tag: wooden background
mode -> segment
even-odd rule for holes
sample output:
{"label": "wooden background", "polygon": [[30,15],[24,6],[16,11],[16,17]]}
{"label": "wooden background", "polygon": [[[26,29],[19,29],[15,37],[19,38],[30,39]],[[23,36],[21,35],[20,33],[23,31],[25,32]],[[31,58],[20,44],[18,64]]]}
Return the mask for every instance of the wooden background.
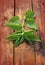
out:
{"label": "wooden background", "polygon": [[[0,65],[45,65],[45,0],[0,0]],[[24,14],[23,13],[28,9],[32,10],[36,12],[37,12],[36,21],[39,26],[39,29],[38,34],[42,41],[42,43],[36,43],[38,44],[28,46],[25,42],[18,47],[13,47],[13,42],[11,42],[7,40],[6,39],[7,36],[13,32],[10,28],[6,27],[5,28],[5,24],[12,16],[17,15],[21,18],[19,19],[22,19]]]}

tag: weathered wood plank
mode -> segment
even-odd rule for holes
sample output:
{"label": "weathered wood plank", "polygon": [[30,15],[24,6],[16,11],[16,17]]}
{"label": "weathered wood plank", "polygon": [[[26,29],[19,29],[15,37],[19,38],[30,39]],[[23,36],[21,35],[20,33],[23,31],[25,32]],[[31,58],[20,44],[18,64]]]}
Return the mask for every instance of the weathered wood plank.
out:
{"label": "weathered wood plank", "polygon": [[35,45],[36,49],[35,47],[36,51],[35,54],[36,52],[36,65],[45,65],[45,0],[33,0],[33,10],[37,12],[37,16],[36,19],[38,26],[39,24],[39,29],[38,33],[40,38],[41,38],[43,44],[39,43]]}
{"label": "weathered wood plank", "polygon": [[36,0],[32,2],[34,3],[33,8],[37,13],[37,15],[36,19],[39,26],[39,36],[40,36],[43,43],[45,46],[45,0]]}
{"label": "weathered wood plank", "polygon": [[[32,45],[28,46],[25,42],[20,45],[18,46],[20,47],[15,47],[14,50],[14,65],[35,65],[35,59],[34,52],[34,48],[32,47],[30,46]],[[21,18],[19,19],[23,19],[24,12],[28,9],[31,9],[32,11],[31,0],[16,0],[15,3],[15,9],[16,7],[15,11],[15,15],[17,15]],[[27,29],[27,28],[26,27],[26,29]]]}
{"label": "weathered wood plank", "polygon": [[0,65],[13,65],[13,46],[12,42],[7,41],[6,38],[12,31],[7,27],[5,27],[5,23],[13,16],[14,12],[14,0],[2,0],[4,1],[0,0]]}

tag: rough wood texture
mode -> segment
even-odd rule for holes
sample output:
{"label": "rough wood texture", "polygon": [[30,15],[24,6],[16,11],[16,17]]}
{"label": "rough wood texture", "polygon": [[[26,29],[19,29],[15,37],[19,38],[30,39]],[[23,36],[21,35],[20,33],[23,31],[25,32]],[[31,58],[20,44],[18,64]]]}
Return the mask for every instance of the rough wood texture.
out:
{"label": "rough wood texture", "polygon": [[31,46],[27,45],[25,42],[23,43],[18,47],[15,48],[15,56],[13,57],[15,57],[14,61],[14,65],[35,65],[35,61],[34,50],[33,46]]}
{"label": "rough wood texture", "polygon": [[[45,0],[3,0],[4,1],[0,0],[0,65],[14,65],[12,64],[17,65],[45,65]],[[28,9],[30,9],[37,12],[36,21],[39,26],[39,29],[38,34],[41,39],[43,43],[44,44],[38,43],[34,45],[30,45],[30,46],[25,43],[25,42],[20,45],[19,47],[14,47],[13,49],[13,45],[11,41],[10,43],[9,41],[5,39],[5,38],[13,31],[9,29],[11,28],[5,27],[5,22],[7,22],[14,14],[15,12],[15,15],[18,15],[22,21],[24,13],[23,15],[23,13]],[[26,26],[25,29],[28,29]],[[13,2],[15,1],[15,3]]]}
{"label": "rough wood texture", "polygon": [[4,1],[0,0],[0,65],[13,65],[13,47],[12,42],[7,41],[6,38],[12,31],[7,27],[5,27],[5,23],[13,16],[14,10],[14,0],[2,0]]}
{"label": "rough wood texture", "polygon": [[36,19],[38,26],[39,24],[39,30],[38,32],[40,39],[41,37],[42,43],[39,43],[35,45],[35,49],[36,53],[35,51],[36,57],[36,65],[45,65],[45,0],[34,0],[33,3],[33,10],[37,12],[37,15]]}
{"label": "rough wood texture", "polygon": [[37,0],[33,1],[33,8],[35,12],[36,10],[37,14],[37,15],[36,19],[39,26],[39,35],[42,40],[42,41],[45,46],[45,0]]}
{"label": "rough wood texture", "polygon": [[[35,65],[35,55],[34,55],[34,49],[33,46],[32,47],[31,46],[29,46],[25,42],[20,45],[19,47],[16,47],[14,48],[14,65]],[[23,0],[23,1],[22,0],[17,0],[15,1],[15,7],[16,9],[15,9],[15,15],[18,15],[20,17],[21,20],[23,19],[24,12],[25,12],[27,9],[31,9],[32,10],[31,0]],[[28,28],[26,27],[26,29]],[[23,21],[22,21],[23,22]]]}

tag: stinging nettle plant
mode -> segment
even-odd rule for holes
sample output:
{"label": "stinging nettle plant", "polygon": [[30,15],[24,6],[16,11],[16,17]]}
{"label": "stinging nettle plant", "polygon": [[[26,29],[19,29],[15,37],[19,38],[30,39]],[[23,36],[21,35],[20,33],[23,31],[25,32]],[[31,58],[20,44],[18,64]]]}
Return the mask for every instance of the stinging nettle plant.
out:
{"label": "stinging nettle plant", "polygon": [[[26,11],[24,15],[23,24],[21,24],[21,21],[19,17],[17,16],[13,16],[6,24],[6,26],[10,27],[11,29],[15,31],[16,32],[14,32],[6,38],[12,41],[14,41],[14,45],[17,46],[21,44],[21,43],[25,41],[29,42],[29,44],[33,44],[35,42],[41,42],[40,38],[38,37],[39,36],[34,33],[38,30],[38,27],[35,21],[35,19],[36,13],[33,11],[27,10],[29,11]],[[30,30],[26,30],[25,27],[26,25],[29,29]]]}

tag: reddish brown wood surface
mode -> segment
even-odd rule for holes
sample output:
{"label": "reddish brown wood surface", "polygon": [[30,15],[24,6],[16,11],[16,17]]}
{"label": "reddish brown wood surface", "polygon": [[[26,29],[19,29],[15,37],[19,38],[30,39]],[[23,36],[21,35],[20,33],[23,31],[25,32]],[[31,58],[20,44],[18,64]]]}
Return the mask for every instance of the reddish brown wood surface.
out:
{"label": "reddish brown wood surface", "polygon": [[37,12],[36,21],[39,27],[39,29],[38,33],[40,38],[41,38],[42,42],[42,44],[40,43],[39,45],[39,43],[35,45],[36,49],[35,47],[36,51],[35,54],[36,52],[36,65],[45,65],[45,0],[34,0],[33,3],[33,10]]}
{"label": "reddish brown wood surface", "polygon": [[12,42],[7,41],[6,38],[12,31],[7,27],[5,27],[5,23],[13,16],[14,10],[14,0],[0,0],[0,65],[13,65],[13,47]]}
{"label": "reddish brown wood surface", "polygon": [[[12,64],[17,65],[45,65],[45,0],[15,0],[15,2],[14,4],[14,0],[2,0],[4,1],[0,0],[0,65],[14,65]],[[34,45],[30,45],[30,46],[25,43],[26,42],[22,43],[19,47],[13,47],[13,43],[8,41],[9,40],[4,39],[13,31],[9,28],[7,27],[5,27],[5,23],[13,16],[14,16],[14,12],[16,16],[17,15],[21,18],[19,19],[23,19],[24,12],[28,9],[30,9],[37,12],[36,21],[39,27],[39,29],[38,34],[41,39],[43,43],[44,44],[39,45],[41,44],[38,43]],[[26,28],[27,30],[27,27]]]}
{"label": "reddish brown wood surface", "polygon": [[[24,42],[25,43],[22,43],[19,47],[15,47],[14,50],[14,65],[35,65],[35,60],[34,49],[33,45],[32,47],[28,45]],[[21,20],[23,19],[24,13],[27,9],[33,10],[32,9],[31,0],[22,0],[24,1],[20,0],[16,0],[15,2],[16,8],[15,6],[16,10],[15,8],[15,14],[19,16]],[[22,22],[23,22],[24,21],[22,21]],[[26,29],[27,29],[27,28],[26,27]]]}
{"label": "reddish brown wood surface", "polygon": [[42,41],[45,46],[45,0],[37,0],[33,1],[33,8],[35,12],[36,10],[37,14],[37,18],[36,19],[39,26],[39,35],[42,40]]}

